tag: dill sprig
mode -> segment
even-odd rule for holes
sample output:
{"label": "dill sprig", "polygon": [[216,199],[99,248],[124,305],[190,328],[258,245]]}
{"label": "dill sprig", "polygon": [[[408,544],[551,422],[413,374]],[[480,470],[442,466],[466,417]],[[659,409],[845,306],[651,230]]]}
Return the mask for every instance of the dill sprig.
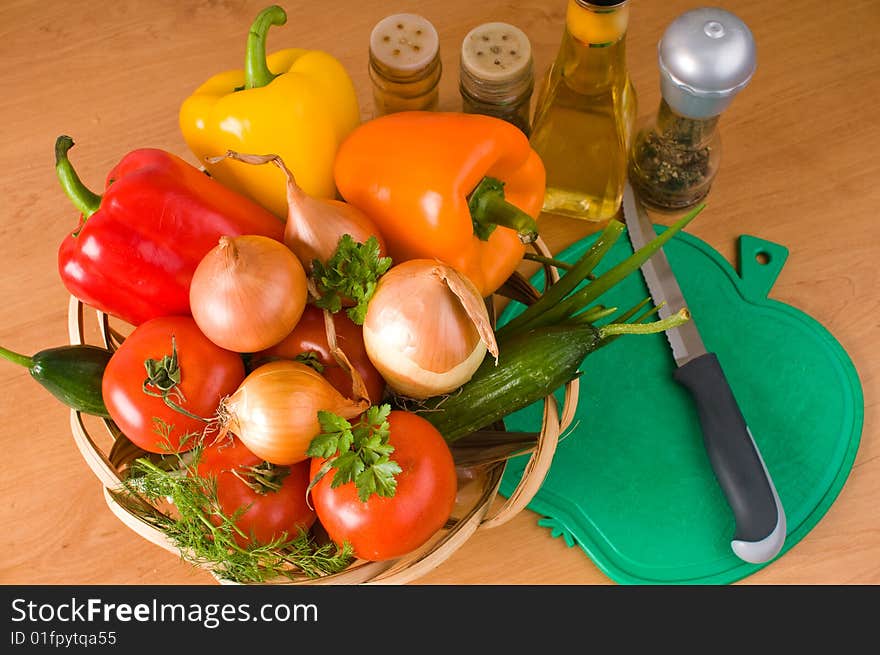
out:
{"label": "dill sprig", "polygon": [[[147,457],[133,461],[121,492],[114,495],[117,500],[143,520],[163,532],[175,544],[184,560],[209,570],[220,578],[241,583],[260,583],[278,577],[296,578],[303,575],[314,578],[344,570],[353,560],[352,548],[347,544],[341,548],[332,543],[320,544],[307,532],[291,536],[284,534],[270,543],[262,544],[250,540],[242,547],[237,537],[248,537],[235,523],[248,508],[244,506],[231,515],[224,513],[219,505],[215,478],[195,474],[202,448],[198,446],[187,453],[174,455],[174,459],[165,458],[158,464]],[[174,507],[174,516],[159,510],[155,505],[163,501],[169,501]]]}

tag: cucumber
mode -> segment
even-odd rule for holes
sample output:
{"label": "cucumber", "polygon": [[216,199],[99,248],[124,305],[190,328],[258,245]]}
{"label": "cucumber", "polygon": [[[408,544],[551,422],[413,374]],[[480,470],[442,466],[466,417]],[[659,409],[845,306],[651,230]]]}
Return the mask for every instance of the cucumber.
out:
{"label": "cucumber", "polygon": [[420,415],[434,425],[444,437],[450,443],[492,424],[509,414],[540,400],[579,375],[578,369],[584,359],[602,343],[599,329],[589,324],[575,326],[559,325],[537,328],[521,332],[499,341],[499,359],[497,364],[491,355],[487,356],[470,380],[452,394],[430,398],[409,409]]}
{"label": "cucumber", "polygon": [[102,394],[102,385],[103,373],[113,353],[108,349],[89,345],[71,345],[42,350],[30,357],[0,347],[0,357],[27,368],[33,378],[53,395],[57,399],[69,407],[84,413],[101,417],[110,418]]}

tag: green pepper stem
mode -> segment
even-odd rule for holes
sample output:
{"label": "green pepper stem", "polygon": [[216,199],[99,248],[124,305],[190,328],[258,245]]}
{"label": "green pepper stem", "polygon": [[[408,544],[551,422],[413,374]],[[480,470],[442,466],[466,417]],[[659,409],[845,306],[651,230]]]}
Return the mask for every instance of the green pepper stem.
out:
{"label": "green pepper stem", "polygon": [[79,178],[68,158],[68,151],[74,144],[73,138],[65,135],[57,137],[55,145],[56,172],[62,188],[73,203],[82,213],[87,220],[99,208],[101,201],[101,196],[88,189]]}
{"label": "green pepper stem", "polygon": [[486,241],[496,226],[502,226],[515,230],[522,242],[526,244],[534,242],[538,236],[538,229],[535,219],[505,199],[503,191],[503,183],[497,179],[486,176],[477,186],[469,197],[468,202],[474,227],[474,233],[482,240]]}
{"label": "green pepper stem", "polygon": [[529,328],[550,325],[562,320],[590,304],[606,291],[636,270],[676,234],[680,231],[703,210],[705,204],[700,204],[630,256],[607,271],[589,284],[576,291],[539,315],[529,324]]}
{"label": "green pepper stem", "polygon": [[672,328],[679,326],[690,320],[690,314],[687,308],[683,308],[676,313],[666,318],[648,323],[612,323],[599,328],[600,338],[604,339],[611,336],[626,334],[651,334],[665,331]]}
{"label": "green pepper stem", "polygon": [[499,335],[531,328],[534,321],[538,320],[543,314],[558,305],[567,296],[571,293],[586,279],[590,278],[593,270],[620,237],[625,229],[624,224],[616,220],[611,220],[606,225],[595,242],[558,281],[547,289],[538,300],[516,317],[498,330]]}
{"label": "green pepper stem", "polygon": [[[650,296],[645,298],[640,302],[616,318],[613,322],[616,323],[622,323],[627,322],[638,314],[646,306],[652,303],[652,299]],[[632,322],[638,322],[648,314],[641,314]],[[649,309],[650,313],[656,312],[658,308],[652,305],[653,306]]]}
{"label": "green pepper stem", "polygon": [[524,259],[551,266],[568,271],[573,267],[573,265],[565,261],[529,252],[524,253]]}
{"label": "green pepper stem", "polygon": [[14,352],[0,346],[0,357],[16,364],[26,367],[30,369],[33,365],[33,358]]}
{"label": "green pepper stem", "polygon": [[284,25],[287,20],[286,12],[279,5],[273,5],[261,11],[251,26],[247,40],[245,64],[245,89],[259,88],[268,85],[276,76],[268,67],[266,56],[266,39],[269,28],[273,25]]}
{"label": "green pepper stem", "polygon": [[566,324],[571,325],[593,324],[602,319],[612,315],[618,311],[618,307],[605,307],[601,305],[588,309],[581,313],[575,315],[566,321]]}

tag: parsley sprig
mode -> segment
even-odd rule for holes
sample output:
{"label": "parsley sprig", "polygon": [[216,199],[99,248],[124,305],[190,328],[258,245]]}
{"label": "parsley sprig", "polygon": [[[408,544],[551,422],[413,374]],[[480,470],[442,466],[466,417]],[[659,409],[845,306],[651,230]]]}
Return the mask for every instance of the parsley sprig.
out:
{"label": "parsley sprig", "polygon": [[328,460],[310,484],[311,489],[332,469],[337,469],[330,483],[333,488],[354,481],[360,501],[365,502],[374,494],[386,497],[394,496],[397,486],[396,475],[402,471],[398,463],[390,458],[395,448],[388,442],[390,427],[387,419],[391,409],[389,403],[378,406],[371,406],[355,424],[331,412],[319,411],[318,416],[322,432],[312,440],[307,452],[308,456],[324,458]]}
{"label": "parsley sprig", "polygon": [[364,243],[357,242],[349,235],[345,233],[340,240],[336,249],[325,265],[317,259],[313,261],[312,278],[321,297],[314,304],[333,313],[341,311],[344,301],[349,300],[356,304],[347,310],[348,317],[358,325],[363,325],[369,301],[372,297],[379,278],[391,268],[392,261],[390,257],[381,257],[378,239],[373,235]]}

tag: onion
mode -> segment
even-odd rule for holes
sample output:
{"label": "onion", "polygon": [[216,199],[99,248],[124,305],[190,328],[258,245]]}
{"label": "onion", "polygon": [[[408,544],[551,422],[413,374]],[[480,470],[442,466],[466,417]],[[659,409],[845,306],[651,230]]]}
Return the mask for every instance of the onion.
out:
{"label": "onion", "polygon": [[251,353],[273,346],[290,333],[300,319],[305,307],[308,295],[307,279],[302,265],[295,255],[281,242],[258,234],[233,237],[221,237],[218,244],[201,260],[193,275],[190,291],[191,312],[199,328],[211,341],[225,349],[241,353]]}
{"label": "onion", "polygon": [[238,436],[242,443],[254,454],[273,464],[290,465],[307,459],[306,453],[310,443],[321,431],[318,415],[319,410],[328,411],[347,419],[354,418],[370,407],[367,400],[354,401],[344,397],[314,369],[302,363],[288,360],[278,360],[260,366],[247,376],[235,392],[223,401],[219,412],[224,434],[228,431]]}
{"label": "onion", "polygon": [[368,357],[393,391],[409,397],[421,399],[452,391],[468,381],[482,362],[488,349],[497,360],[498,350],[485,303],[478,290],[470,280],[454,269],[435,260],[415,259],[396,265],[381,277],[368,307],[363,327],[363,336]]}
{"label": "onion", "polygon": [[333,255],[343,235],[348,234],[356,243],[364,243],[373,235],[379,243],[380,256],[386,256],[386,246],[377,226],[366,214],[352,205],[341,201],[310,196],[298,186],[292,173],[287,167],[280,156],[272,154],[264,155],[247,154],[229,150],[223,156],[210,158],[208,162],[215,163],[225,158],[229,158],[255,165],[273,163],[284,172],[287,179],[288,216],[284,233],[284,243],[295,253],[307,270],[311,270],[315,258],[324,264]]}

